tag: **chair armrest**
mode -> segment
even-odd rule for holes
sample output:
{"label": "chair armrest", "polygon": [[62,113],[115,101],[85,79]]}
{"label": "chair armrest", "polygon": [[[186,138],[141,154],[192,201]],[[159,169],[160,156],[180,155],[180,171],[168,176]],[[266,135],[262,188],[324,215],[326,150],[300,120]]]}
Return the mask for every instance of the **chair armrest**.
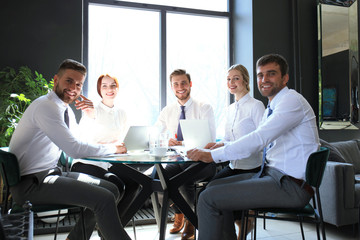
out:
{"label": "chair armrest", "polygon": [[355,200],[355,174],[353,164],[334,162],[328,162],[324,173],[323,180],[320,187],[320,193],[321,195],[323,208],[330,207],[332,204],[331,208],[354,208]]}

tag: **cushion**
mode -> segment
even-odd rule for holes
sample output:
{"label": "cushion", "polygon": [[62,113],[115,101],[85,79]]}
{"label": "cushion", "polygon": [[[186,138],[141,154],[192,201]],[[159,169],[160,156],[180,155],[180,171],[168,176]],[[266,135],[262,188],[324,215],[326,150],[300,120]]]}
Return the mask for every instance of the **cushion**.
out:
{"label": "cushion", "polygon": [[345,163],[344,157],[341,154],[336,148],[329,143],[322,139],[320,139],[320,143],[322,147],[325,147],[329,148],[330,152],[329,156],[328,161],[340,162]]}
{"label": "cushion", "polygon": [[347,141],[344,141],[329,143],[338,150],[341,154],[346,163],[349,163],[353,165],[356,174],[360,173],[360,152],[358,146],[358,144],[356,140],[351,140]]}

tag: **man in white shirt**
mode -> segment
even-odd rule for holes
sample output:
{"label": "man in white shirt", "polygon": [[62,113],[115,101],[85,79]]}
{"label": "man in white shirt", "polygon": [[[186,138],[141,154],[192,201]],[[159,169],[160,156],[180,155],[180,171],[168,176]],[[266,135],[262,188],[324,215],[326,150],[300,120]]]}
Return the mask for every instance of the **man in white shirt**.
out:
{"label": "man in white shirt", "polygon": [[[124,239],[130,239],[121,224],[117,209],[117,204],[120,200],[120,195],[116,186],[109,182],[84,174],[69,172],[63,172],[57,166],[62,150],[71,158],[82,158],[88,156],[99,156],[121,152],[123,147],[112,144],[96,145],[81,141],[74,137],[72,130],[77,127],[75,116],[69,105],[75,101],[75,106],[89,115],[93,114],[93,106],[91,101],[80,95],[86,75],[86,68],[80,63],[73,60],[67,59],[60,66],[57,73],[54,77],[54,89],[46,95],[38,98],[26,109],[10,141],[9,150],[17,156],[20,168],[21,182],[10,189],[14,200],[21,205],[27,200],[34,204],[65,204],[85,207],[84,217],[86,226],[87,239],[89,240],[96,223],[105,239],[109,240]],[[67,237],[71,240],[82,239],[81,219]],[[83,101],[76,100],[81,96]]]}
{"label": "man in white shirt", "polygon": [[[176,69],[170,75],[170,79],[171,87],[178,100],[177,102],[167,105],[161,112],[158,120],[155,125],[160,126],[163,132],[168,132],[171,136],[169,142],[169,146],[182,145],[184,140],[186,145],[186,139],[182,138],[181,133],[179,135],[179,121],[182,109],[183,108],[185,112],[185,119],[207,119],[210,127],[212,139],[215,140],[216,136],[215,119],[213,110],[211,105],[196,100],[190,96],[192,84],[190,76],[184,69]],[[188,203],[193,206],[194,202],[194,182],[212,178],[214,176],[216,168],[215,164],[210,164],[197,174],[195,179],[184,184],[184,188],[180,191],[187,199]],[[184,216],[176,206],[172,206],[175,208],[175,219],[173,228],[169,230],[172,234],[177,233],[182,230],[185,221]],[[174,176],[179,173],[192,166],[192,164],[186,163],[184,164],[170,164],[166,166],[166,169],[169,177]],[[185,227],[181,239],[183,240],[194,239],[195,227],[186,219]]]}
{"label": "man in white shirt", "polygon": [[253,153],[265,148],[266,163],[264,168],[258,174],[250,173],[216,180],[210,183],[206,189],[201,193],[198,206],[199,226],[199,240],[226,239],[236,239],[233,221],[233,211],[255,208],[270,207],[303,207],[308,203],[313,193],[311,187],[304,182],[306,165],[309,155],[318,150],[319,141],[315,115],[311,107],[303,96],[295,91],[288,89],[287,84],[289,79],[287,62],[282,56],[275,54],[262,56],[257,62],[257,80],[258,88],[262,95],[269,99],[268,108],[265,112],[262,121],[256,130],[225,146],[211,151],[194,149],[187,152],[188,157],[196,161],[211,162],[219,162],[238,159],[245,159]]}

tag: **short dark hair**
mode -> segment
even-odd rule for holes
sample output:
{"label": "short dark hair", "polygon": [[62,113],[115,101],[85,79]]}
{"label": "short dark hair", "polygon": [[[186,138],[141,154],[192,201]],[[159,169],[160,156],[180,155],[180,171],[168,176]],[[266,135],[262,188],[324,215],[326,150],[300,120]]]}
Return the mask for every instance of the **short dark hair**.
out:
{"label": "short dark hair", "polygon": [[257,63],[256,64],[256,68],[260,67],[258,66],[263,66],[268,64],[271,63],[275,63],[279,65],[280,67],[281,75],[283,76],[287,74],[289,70],[287,61],[286,60],[284,57],[278,54],[267,54],[269,55],[265,55],[258,59]]}
{"label": "short dark hair", "polygon": [[186,75],[189,81],[190,82],[191,82],[191,78],[189,73],[185,72],[187,71],[183,69],[177,69],[173,71],[170,75],[170,83],[171,81],[173,76]]}
{"label": "short dark hair", "polygon": [[58,75],[62,75],[65,70],[70,69],[77,71],[81,73],[85,76],[86,76],[87,72],[86,67],[81,63],[71,59],[65,59],[61,64],[58,69]]}

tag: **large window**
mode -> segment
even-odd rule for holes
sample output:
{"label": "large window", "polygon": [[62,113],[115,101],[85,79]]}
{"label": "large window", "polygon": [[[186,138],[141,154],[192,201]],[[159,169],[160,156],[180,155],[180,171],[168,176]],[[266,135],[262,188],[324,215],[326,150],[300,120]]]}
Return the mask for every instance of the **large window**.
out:
{"label": "large window", "polygon": [[[85,9],[87,18],[85,36],[85,63],[87,63],[89,72],[88,77],[87,95],[96,102],[100,100],[96,90],[96,80],[102,74],[108,73],[118,78],[120,85],[118,104],[126,111],[131,125],[150,125],[154,124],[161,110],[166,104],[176,100],[169,84],[169,75],[174,69],[181,68],[185,69],[191,76],[193,83],[191,95],[195,98],[210,103],[214,108],[219,138],[223,133],[222,124],[225,117],[225,109],[229,102],[229,97],[226,85],[226,71],[229,66],[229,27],[230,15],[227,11],[227,0],[205,1],[173,1],[150,0],[138,2],[145,2],[150,4],[133,3],[118,1],[89,1]],[[170,6],[158,5],[166,3],[181,7],[175,8]],[[205,6],[202,10],[201,3]],[[195,7],[194,2],[198,2]]]}

